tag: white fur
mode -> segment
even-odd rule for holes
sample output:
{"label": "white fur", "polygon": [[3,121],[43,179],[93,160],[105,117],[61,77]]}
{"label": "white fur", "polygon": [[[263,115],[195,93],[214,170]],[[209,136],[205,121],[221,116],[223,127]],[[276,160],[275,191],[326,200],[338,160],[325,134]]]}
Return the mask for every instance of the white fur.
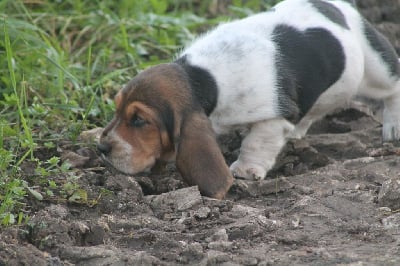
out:
{"label": "white fur", "polygon": [[260,179],[264,178],[267,172],[275,163],[275,158],[285,143],[287,133],[293,130],[294,126],[284,119],[279,118],[257,122],[251,127],[250,131],[243,140],[242,142],[240,154],[238,160],[233,163],[230,168],[234,176],[243,177],[250,177],[253,179]]}
{"label": "white fur", "polygon": [[[291,130],[290,137],[303,138],[312,122],[329,112],[349,102],[354,95],[358,94],[384,100],[385,104],[383,134],[384,140],[398,140],[400,136],[400,82],[390,76],[388,66],[373,49],[364,35],[361,16],[349,3],[341,1],[328,1],[342,11],[351,30],[344,29],[321,14],[306,0],[286,0],[275,6],[273,11],[262,13],[240,20],[220,25],[215,29],[199,38],[180,55],[185,55],[190,63],[208,70],[215,78],[219,89],[218,102],[210,117],[214,129],[218,134],[239,126],[246,126],[252,129],[243,142],[238,160],[232,164],[231,169],[234,174],[247,178],[262,179],[275,162],[275,157],[285,143],[286,131]],[[274,61],[277,50],[271,36],[276,24],[287,24],[299,30],[305,30],[311,27],[321,27],[327,29],[342,43],[346,60],[345,69],[340,79],[321,95],[314,105],[293,130],[294,126],[284,119],[279,117],[279,113],[276,71]]]}

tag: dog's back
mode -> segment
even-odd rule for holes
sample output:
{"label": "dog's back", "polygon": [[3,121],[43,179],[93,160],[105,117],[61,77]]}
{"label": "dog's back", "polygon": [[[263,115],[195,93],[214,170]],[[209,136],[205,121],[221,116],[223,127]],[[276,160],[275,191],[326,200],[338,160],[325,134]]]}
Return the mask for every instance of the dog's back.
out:
{"label": "dog's back", "polygon": [[400,74],[397,56],[388,41],[363,18],[349,1],[291,0],[285,0],[269,11],[241,20],[223,24],[198,39],[181,54],[186,56],[190,64],[197,65],[209,71],[215,77],[218,87],[218,102],[210,117],[217,131],[240,124],[250,123],[279,116],[283,116],[290,121],[296,123],[308,113],[312,116],[302,126],[304,132],[308,127],[310,122],[341,105],[346,104],[352,96],[358,93],[364,96],[383,99],[394,93],[397,81]]}

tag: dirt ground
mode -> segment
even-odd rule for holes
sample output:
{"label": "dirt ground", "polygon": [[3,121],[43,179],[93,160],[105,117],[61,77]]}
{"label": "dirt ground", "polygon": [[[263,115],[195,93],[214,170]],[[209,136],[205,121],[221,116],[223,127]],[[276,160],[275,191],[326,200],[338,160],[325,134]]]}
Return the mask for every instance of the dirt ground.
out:
{"label": "dirt ground", "polygon": [[[349,109],[330,116],[314,125],[305,139],[288,143],[282,152],[275,167],[264,181],[237,180],[225,200],[215,200],[200,196],[196,187],[188,187],[182,182],[173,165],[157,175],[131,177],[113,173],[104,167],[92,148],[61,145],[57,152],[77,154],[83,158],[76,171],[80,184],[87,192],[93,204],[40,201],[28,197],[31,218],[28,225],[3,228],[0,232],[0,265],[173,265],[177,264],[198,265],[400,265],[400,144],[381,144],[381,125],[367,114],[355,109]],[[400,0],[362,0],[359,5],[361,10],[379,29],[385,33],[400,52]],[[239,134],[220,137],[221,146],[228,163],[237,157],[240,140]]]}

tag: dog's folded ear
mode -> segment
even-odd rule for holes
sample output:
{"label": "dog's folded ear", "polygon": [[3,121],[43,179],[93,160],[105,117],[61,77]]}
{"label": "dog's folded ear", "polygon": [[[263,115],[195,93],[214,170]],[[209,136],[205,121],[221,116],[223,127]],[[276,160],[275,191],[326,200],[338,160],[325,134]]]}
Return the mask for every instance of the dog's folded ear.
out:
{"label": "dog's folded ear", "polygon": [[191,185],[198,185],[200,191],[202,195],[219,199],[222,199],[233,183],[233,177],[226,163],[218,145],[209,120],[205,114],[201,112],[192,112],[184,116],[180,128],[180,135],[176,143],[176,166],[187,183]]}

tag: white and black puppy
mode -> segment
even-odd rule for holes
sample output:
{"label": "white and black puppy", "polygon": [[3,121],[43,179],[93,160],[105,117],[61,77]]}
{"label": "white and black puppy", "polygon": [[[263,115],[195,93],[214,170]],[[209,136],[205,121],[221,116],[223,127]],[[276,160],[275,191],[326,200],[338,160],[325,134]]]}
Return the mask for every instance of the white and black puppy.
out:
{"label": "white and black puppy", "polygon": [[[346,105],[355,95],[384,101],[383,120],[383,141],[396,141],[400,139],[400,65],[395,51],[386,38],[378,32],[360,15],[351,1],[299,0],[287,0],[278,4],[269,11],[240,20],[223,24],[200,37],[181,53],[174,62],[153,67],[142,72],[121,90],[116,97],[117,112],[114,118],[104,131],[98,146],[107,161],[122,172],[133,174],[150,168],[159,160],[176,160],[178,168],[188,183],[197,184],[204,195],[222,198],[232,183],[232,175],[253,179],[263,179],[274,164],[277,155],[288,138],[302,138],[312,123],[334,109]],[[239,158],[228,169],[215,141],[214,133],[224,133],[239,127],[250,129],[242,142]]]}

